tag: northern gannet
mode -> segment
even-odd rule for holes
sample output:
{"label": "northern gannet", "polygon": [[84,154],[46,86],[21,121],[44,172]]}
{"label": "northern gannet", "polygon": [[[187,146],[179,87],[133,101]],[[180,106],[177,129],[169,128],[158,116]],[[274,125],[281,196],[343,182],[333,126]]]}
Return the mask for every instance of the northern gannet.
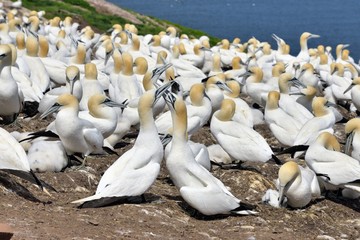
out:
{"label": "northern gannet", "polygon": [[338,187],[351,189],[355,191],[360,192],[359,180],[360,176],[360,164],[358,160],[338,151],[340,147],[338,143],[336,149],[332,149],[332,141],[338,142],[335,137],[331,134],[327,132],[322,132],[313,143],[311,143],[307,151],[306,150],[305,160],[310,169],[314,171],[324,183],[333,187]]}
{"label": "northern gannet", "polygon": [[274,157],[274,154],[267,142],[258,132],[247,126],[232,120],[235,110],[235,104],[233,100],[229,99],[224,99],[219,110],[214,113],[211,119],[210,129],[212,134],[223,149],[237,162],[246,161],[265,162]]}
{"label": "northern gannet", "polygon": [[12,53],[11,49],[9,45],[3,44],[5,45],[0,45],[0,106],[0,117],[2,123],[9,123],[14,122],[22,108],[23,95],[12,75],[11,72],[12,57]]}
{"label": "northern gannet", "polygon": [[[163,156],[163,147],[159,138],[153,117],[152,108],[155,102],[162,96],[168,86],[155,90],[151,90],[146,92],[140,97],[138,109],[140,118],[140,127],[139,134],[132,148],[126,152],[111,165],[105,172],[98,185],[95,195],[89,197],[74,201],[71,203],[84,203],[83,207],[98,207],[106,205],[106,198],[116,197],[120,197],[124,198],[134,196],[140,196],[153,184],[160,171],[160,166]],[[100,199],[99,202],[90,203],[91,201]],[[100,200],[104,198],[104,203]]]}
{"label": "northern gannet", "polygon": [[230,193],[221,181],[215,177],[203,167],[195,161],[194,155],[187,142],[187,121],[186,106],[183,100],[168,93],[167,100],[172,113],[173,129],[173,139],[171,149],[166,161],[167,170],[169,170],[170,176],[175,185],[179,190],[182,197],[189,205],[205,215],[228,214],[244,214],[246,215],[256,213],[251,211],[254,207],[241,201]]}

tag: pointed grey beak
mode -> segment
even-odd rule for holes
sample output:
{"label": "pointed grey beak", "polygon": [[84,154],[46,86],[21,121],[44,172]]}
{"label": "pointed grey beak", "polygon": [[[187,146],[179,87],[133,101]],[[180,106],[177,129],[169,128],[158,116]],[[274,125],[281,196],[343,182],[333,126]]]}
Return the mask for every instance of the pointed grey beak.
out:
{"label": "pointed grey beak", "polygon": [[290,80],[290,82],[293,86],[301,88],[302,86],[302,88],[306,88],[306,86],[300,81],[296,78],[294,78]]}
{"label": "pointed grey beak", "polygon": [[285,198],[284,194],[284,191],[286,187],[287,186],[281,186],[280,184],[279,191],[279,206],[283,206],[284,196]]}
{"label": "pointed grey beak", "polygon": [[160,98],[161,97],[165,94],[170,87],[175,84],[179,84],[175,81],[171,81],[169,82],[165,84],[164,84],[155,91],[155,99],[153,105],[153,107]]}
{"label": "pointed grey beak", "polygon": [[319,38],[320,36],[321,35],[311,34],[308,39],[313,38]]}
{"label": "pointed grey beak", "polygon": [[126,101],[122,103],[118,103],[108,98],[107,97],[103,103],[107,106],[112,107],[119,107],[123,109],[124,108],[126,108],[128,103]]}
{"label": "pointed grey beak", "polygon": [[51,114],[58,111],[60,109],[61,105],[57,103],[56,103],[48,109],[42,114],[41,113],[40,119],[42,119]]}
{"label": "pointed grey beak", "polygon": [[305,96],[305,94],[301,92],[290,92],[289,95],[295,95],[293,96],[300,95]]}
{"label": "pointed grey beak", "polygon": [[338,108],[336,107],[338,107],[337,104],[327,101],[325,105],[325,106],[330,107]]}
{"label": "pointed grey beak", "polygon": [[345,49],[351,45],[349,44],[343,44],[342,50]]}
{"label": "pointed grey beak", "polygon": [[352,82],[349,86],[343,93],[344,94],[351,90],[354,85]]}
{"label": "pointed grey beak", "polygon": [[345,154],[349,155],[350,157],[351,155],[351,148],[353,140],[354,135],[354,131],[349,134],[348,135],[346,140],[345,149]]}
{"label": "pointed grey beak", "polygon": [[159,78],[162,73],[167,69],[173,65],[170,63],[166,63],[168,64],[164,64],[164,65],[154,69],[153,68],[151,80],[153,83],[157,83],[156,82]]}
{"label": "pointed grey beak", "polygon": [[220,81],[216,82],[216,84],[220,89],[228,91],[231,93],[233,93],[233,91],[224,83]]}
{"label": "pointed grey beak", "polygon": [[112,55],[114,51],[114,47],[111,51],[106,53],[105,57],[104,66],[108,65],[107,64],[107,63]]}
{"label": "pointed grey beak", "polygon": [[111,28],[107,30],[106,33],[111,33],[114,29],[115,28]]}

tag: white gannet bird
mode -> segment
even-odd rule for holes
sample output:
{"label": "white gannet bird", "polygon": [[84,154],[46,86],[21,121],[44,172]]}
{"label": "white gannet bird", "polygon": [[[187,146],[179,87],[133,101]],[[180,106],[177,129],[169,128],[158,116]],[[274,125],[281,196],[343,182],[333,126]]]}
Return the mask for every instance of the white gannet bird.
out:
{"label": "white gannet bird", "polygon": [[95,64],[93,63],[89,63],[85,64],[85,75],[83,79],[81,79],[82,92],[82,96],[79,104],[80,108],[80,110],[88,110],[88,103],[89,99],[92,95],[99,94],[105,95],[105,93],[99,81],[98,80],[98,72]]}
{"label": "white gannet bird", "polygon": [[[205,125],[210,118],[211,114],[211,103],[205,93],[205,88],[203,84],[199,83],[194,85],[193,85],[190,91],[190,103],[187,104],[187,118],[188,116],[187,123],[188,121],[187,127],[187,131],[190,136],[200,129],[204,125]],[[172,124],[171,121],[171,112],[169,111],[164,113],[157,118],[155,122],[159,133],[168,134],[166,133],[171,133]]]}
{"label": "white gannet bird", "polygon": [[70,94],[63,94],[58,97],[56,103],[41,115],[40,117],[43,118],[54,112],[59,111],[56,116],[55,123],[55,128],[58,135],[68,155],[71,155],[75,153],[81,153],[84,157],[84,165],[87,156],[94,152],[102,152],[103,143],[104,139],[100,131],[90,122],[86,120],[79,118],[79,103],[76,97]]}
{"label": "white gannet bird", "polygon": [[231,92],[225,91],[224,98],[227,99],[231,99],[235,102],[236,106],[236,109],[233,118],[234,121],[241,123],[251,128],[254,126],[254,121],[253,110],[249,106],[244,100],[240,98],[240,83],[234,80],[229,80],[231,81],[226,81],[226,85],[231,89]]}
{"label": "white gannet bird", "polygon": [[269,127],[271,131],[277,140],[282,144],[288,146],[293,146],[294,141],[302,126],[302,124],[287,113],[279,107],[279,100],[281,97],[279,93],[275,91],[271,91],[268,95],[268,99],[266,103],[265,111],[264,118],[265,116],[265,121]]}
{"label": "white gannet bird", "polygon": [[312,38],[318,38],[321,36],[314,34],[312,34],[308,32],[304,32],[300,37],[300,49],[301,47],[299,54],[297,55],[297,59],[303,62],[308,62],[310,61],[310,57],[309,54],[307,41]]}
{"label": "white gannet bird", "polygon": [[350,120],[345,124],[345,133],[347,137],[345,148],[345,154],[346,154],[360,161],[360,118],[354,118]]}
{"label": "white gannet bird", "polygon": [[276,161],[278,161],[270,147],[264,138],[257,132],[251,128],[242,124],[232,120],[235,110],[235,104],[233,100],[229,99],[224,99],[219,110],[214,113],[211,119],[210,128],[212,134],[223,149],[238,163],[244,161],[265,162],[272,158]]}
{"label": "white gannet bird", "polygon": [[151,90],[146,92],[140,97],[138,109],[140,118],[140,128],[138,136],[132,148],[126,152],[107,169],[99,182],[95,195],[89,197],[74,201],[71,203],[84,203],[82,207],[99,207],[107,204],[105,198],[104,202],[92,203],[90,201],[104,198],[118,197],[127,198],[125,197],[139,196],[145,193],[154,182],[160,171],[160,166],[163,156],[163,147],[158,135],[153,116],[152,109],[154,104],[163,94],[167,87],[163,87],[158,90]]}
{"label": "white gannet bird", "polygon": [[26,53],[23,57],[30,70],[30,78],[33,83],[38,85],[38,86],[43,93],[50,87],[50,78],[48,74],[44,65],[38,56],[39,48],[39,44],[37,38],[36,38],[30,34],[27,38],[26,41]]}
{"label": "white gannet bird", "polygon": [[351,98],[352,102],[358,111],[360,111],[360,77],[357,77],[353,79],[351,83],[348,87],[344,92],[345,93],[351,90]]}
{"label": "white gannet bird", "polygon": [[[308,145],[315,141],[317,137],[321,132],[326,131],[333,133],[333,127],[335,123],[335,117],[333,111],[327,107],[331,104],[323,97],[315,97],[312,102],[312,106],[315,117],[306,122],[302,127],[299,132],[294,141],[294,145],[304,145],[304,144]],[[294,155],[297,156],[299,155]]]}
{"label": "white gannet bird", "polygon": [[17,140],[8,132],[4,129],[0,127],[0,148],[1,152],[0,157],[0,169],[8,172],[16,176],[20,177],[33,183],[37,185],[42,188],[42,183],[35,175],[30,168],[29,162],[25,151]]}
{"label": "white gannet bird", "polygon": [[88,111],[79,111],[79,117],[86,120],[90,122],[100,131],[104,138],[104,139],[111,135],[115,131],[118,121],[118,117],[117,113],[113,107],[118,107],[125,108],[127,105],[117,103],[111,100],[104,95],[99,94],[95,94],[90,97],[88,103]]}
{"label": "white gannet bird", "polygon": [[201,69],[204,64],[205,60],[205,55],[204,51],[210,51],[210,50],[199,44],[195,44],[194,47],[194,53],[189,53],[184,55],[180,55],[178,59],[182,59],[188,62],[194,66]]}
{"label": "white gannet bird", "polygon": [[284,73],[279,76],[278,83],[280,92],[279,107],[283,110],[289,115],[302,124],[304,124],[309,120],[314,117],[312,113],[310,111],[300,104],[296,102],[296,99],[292,96],[289,95],[289,84],[295,85],[300,84],[296,79],[292,78],[292,75],[288,73]]}
{"label": "white gannet bird", "polygon": [[304,168],[293,161],[289,161],[280,167],[278,174],[278,179],[277,181],[279,193],[279,204],[282,204],[285,196],[287,199],[287,205],[294,208],[300,208],[304,207],[309,204],[312,199],[320,197],[321,193],[319,184],[316,175],[312,170],[308,168]]}
{"label": "white gannet bird", "polygon": [[230,193],[221,181],[213,176],[211,173],[195,161],[194,155],[187,142],[187,113],[186,106],[183,100],[168,93],[166,97],[169,103],[169,107],[172,113],[173,129],[173,137],[171,149],[166,161],[166,165],[171,178],[175,185],[179,190],[182,197],[189,205],[205,215],[230,214],[242,214],[246,215],[256,213],[251,211],[254,207],[241,201]]}
{"label": "white gannet bird", "polygon": [[11,49],[9,45],[0,45],[0,106],[0,119],[2,123],[9,123],[14,122],[22,108],[23,95],[15,80],[13,78],[11,72],[12,57],[12,53]]}
{"label": "white gannet bird", "polygon": [[224,94],[222,90],[226,90],[230,92],[232,91],[225,83],[225,75],[223,74],[217,74],[219,75],[212,76],[206,79],[203,80],[205,81],[206,93],[207,95],[211,101],[212,109],[212,113],[219,109],[221,105],[221,103],[224,98]]}
{"label": "white gannet bird", "polygon": [[307,151],[306,150],[305,160],[310,169],[312,169],[325,184],[325,187],[328,188],[327,185],[331,187],[336,187],[347,188],[355,191],[360,192],[360,187],[359,183],[360,177],[360,162],[357,160],[345,154],[335,150],[329,149],[328,145],[331,145],[333,140],[337,142],[335,137],[331,134],[327,132],[322,132],[317,138],[309,147]]}
{"label": "white gannet bird", "polygon": [[80,81],[80,72],[78,68],[79,67],[74,66],[70,66],[65,69],[66,80],[66,85],[64,86],[58,87],[51,90],[46,93],[40,101],[38,109],[39,113],[43,113],[53,105],[56,101],[57,97],[63,94],[68,93],[73,95],[80,101],[82,97],[82,87]]}

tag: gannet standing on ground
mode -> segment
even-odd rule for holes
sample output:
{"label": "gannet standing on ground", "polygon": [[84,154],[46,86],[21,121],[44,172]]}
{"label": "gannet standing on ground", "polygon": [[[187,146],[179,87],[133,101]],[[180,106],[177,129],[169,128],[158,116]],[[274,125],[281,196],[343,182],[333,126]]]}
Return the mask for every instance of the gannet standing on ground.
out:
{"label": "gannet standing on ground", "polygon": [[[109,203],[106,198],[117,197],[127,198],[133,196],[141,196],[153,184],[160,171],[160,164],[163,157],[163,147],[159,138],[153,117],[152,108],[154,104],[162,95],[166,88],[160,88],[160,90],[151,90],[146,92],[140,97],[138,110],[140,119],[140,129],[139,134],[132,148],[126,152],[107,169],[99,182],[95,195],[71,202],[73,203],[84,203],[82,207],[98,207],[103,206]],[[90,202],[97,199],[101,199],[97,202]],[[103,201],[100,200],[104,197]]]}
{"label": "gannet standing on ground", "polygon": [[189,205],[205,215],[228,214],[244,214],[246,215],[256,213],[250,210],[254,209],[254,207],[248,204],[242,202],[230,193],[221,181],[216,178],[201,165],[195,161],[193,153],[187,142],[187,121],[186,106],[183,100],[172,95],[168,94],[167,99],[172,116],[173,126],[173,140],[170,152],[166,160],[167,169],[169,170],[170,176],[175,185],[179,190],[182,197]]}
{"label": "gannet standing on ground", "polygon": [[55,120],[55,128],[58,135],[68,155],[71,155],[75,153],[81,153],[84,157],[84,163],[87,156],[94,152],[102,152],[103,143],[104,139],[100,131],[90,122],[86,120],[80,119],[78,115],[79,111],[79,105],[78,101],[76,97],[70,94],[63,94],[58,97],[56,103],[41,115],[41,118],[43,118],[50,114],[55,112],[59,110]]}

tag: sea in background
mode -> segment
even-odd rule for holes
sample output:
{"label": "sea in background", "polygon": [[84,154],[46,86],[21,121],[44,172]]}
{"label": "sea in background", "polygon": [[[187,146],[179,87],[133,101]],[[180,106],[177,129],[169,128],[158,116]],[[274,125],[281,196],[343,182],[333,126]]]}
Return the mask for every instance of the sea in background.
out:
{"label": "sea in background", "polygon": [[227,38],[231,40],[235,37],[240,37],[242,41],[246,41],[253,36],[260,40],[269,42],[276,49],[276,42],[271,37],[272,32],[285,40],[291,47],[291,54],[296,55],[299,51],[299,38],[302,33],[306,31],[321,35],[321,39],[309,39],[309,47],[315,47],[319,44],[333,47],[332,53],[335,55],[335,48],[338,43],[349,44],[350,54],[357,63],[360,57],[360,0],[354,0],[243,0],[123,0],[107,0],[123,8],[132,10],[143,14],[152,16],[180,24],[184,26],[203,31],[210,35],[221,38]]}

